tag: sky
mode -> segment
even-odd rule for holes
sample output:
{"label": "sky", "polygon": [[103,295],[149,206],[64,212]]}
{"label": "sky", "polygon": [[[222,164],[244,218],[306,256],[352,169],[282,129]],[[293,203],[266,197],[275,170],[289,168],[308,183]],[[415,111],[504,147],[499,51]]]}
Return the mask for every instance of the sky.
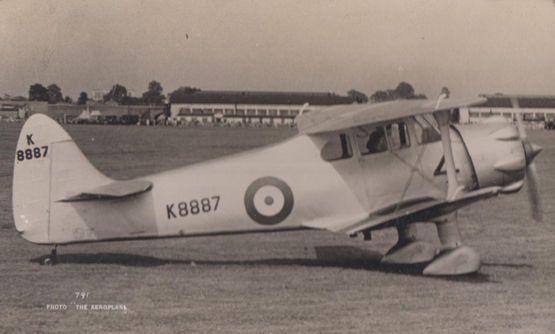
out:
{"label": "sky", "polygon": [[448,0],[326,1],[306,0],[148,1],[128,0],[106,1],[54,1],[0,0],[0,94],[28,95],[29,85],[57,83],[65,94],[77,99],[79,92],[110,88],[115,83],[123,84],[137,96],[145,91],[150,80],[161,81],[165,94],[181,86],[194,86],[206,90],[256,90],[346,92],[353,88],[370,95],[378,89],[394,88],[401,80],[411,83],[417,92],[435,98],[446,85],[454,96],[475,96],[482,93],[555,94],[555,0],[474,0],[456,1]]}

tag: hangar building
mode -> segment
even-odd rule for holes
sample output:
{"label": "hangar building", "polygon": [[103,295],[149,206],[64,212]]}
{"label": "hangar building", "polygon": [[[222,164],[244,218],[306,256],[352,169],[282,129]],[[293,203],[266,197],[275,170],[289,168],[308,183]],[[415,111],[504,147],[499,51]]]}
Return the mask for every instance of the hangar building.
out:
{"label": "hangar building", "polygon": [[493,95],[479,95],[487,99],[483,104],[467,108],[460,108],[460,123],[478,123],[483,122],[492,117],[503,117],[509,120],[515,120],[516,114],[521,114],[524,121],[540,124],[546,121],[555,120],[555,95],[514,95],[497,94]]}
{"label": "hangar building", "polygon": [[41,101],[9,100],[2,100],[0,103],[0,118],[13,119],[22,119],[34,113],[47,113],[48,109],[48,103]]}
{"label": "hangar building", "polygon": [[17,103],[12,103],[1,101],[0,106],[0,119],[6,118],[7,119],[12,119],[23,118],[21,117],[22,111],[24,115],[24,106]]}
{"label": "hangar building", "polygon": [[264,124],[273,125],[292,124],[294,119],[298,115],[304,104],[308,103],[305,111],[314,110],[326,106],[341,104],[350,104],[356,101],[350,96],[343,96],[332,93],[310,92],[276,92],[254,91],[200,91],[189,94],[185,94],[171,99],[170,104],[171,118],[184,122],[243,124]]}

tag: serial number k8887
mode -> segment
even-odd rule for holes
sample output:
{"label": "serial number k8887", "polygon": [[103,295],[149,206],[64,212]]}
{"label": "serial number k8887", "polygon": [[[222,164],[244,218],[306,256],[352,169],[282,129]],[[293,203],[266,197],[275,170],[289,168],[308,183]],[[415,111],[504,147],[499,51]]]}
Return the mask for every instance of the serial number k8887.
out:
{"label": "serial number k8887", "polygon": [[47,156],[48,150],[48,146],[42,146],[40,147],[28,148],[24,150],[17,150],[16,155],[17,162],[18,161],[29,160],[42,158]]}
{"label": "serial number k8887", "polygon": [[219,205],[220,199],[220,195],[214,195],[214,196],[195,199],[188,201],[184,201],[175,203],[167,204],[166,207],[167,216],[168,220],[175,219],[179,217],[186,217],[190,215],[195,215],[217,211]]}

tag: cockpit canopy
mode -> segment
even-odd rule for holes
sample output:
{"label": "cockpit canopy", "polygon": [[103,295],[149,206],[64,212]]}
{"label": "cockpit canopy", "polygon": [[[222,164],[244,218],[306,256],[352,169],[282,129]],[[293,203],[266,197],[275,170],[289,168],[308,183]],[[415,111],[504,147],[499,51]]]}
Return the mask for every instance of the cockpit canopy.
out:
{"label": "cockpit canopy", "polygon": [[382,153],[388,151],[395,151],[411,147],[411,145],[422,145],[433,142],[440,141],[441,138],[436,121],[431,115],[417,115],[405,119],[392,121],[385,123],[360,126],[328,134],[326,144],[322,147],[321,155],[323,160],[332,162],[339,160],[348,159],[354,156],[353,145],[356,146],[358,153],[363,156]]}

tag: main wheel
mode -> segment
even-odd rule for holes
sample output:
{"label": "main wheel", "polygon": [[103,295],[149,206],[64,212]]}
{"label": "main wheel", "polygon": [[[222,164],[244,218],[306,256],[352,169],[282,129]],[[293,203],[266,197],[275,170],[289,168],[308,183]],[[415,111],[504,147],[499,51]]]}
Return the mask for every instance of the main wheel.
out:
{"label": "main wheel", "polygon": [[51,254],[47,256],[44,257],[41,262],[42,265],[55,265],[57,262],[57,251],[56,246],[53,250],[52,248]]}
{"label": "main wheel", "polygon": [[46,256],[42,259],[41,264],[42,265],[47,265],[51,266],[55,264],[55,259],[51,257],[53,256]]}

